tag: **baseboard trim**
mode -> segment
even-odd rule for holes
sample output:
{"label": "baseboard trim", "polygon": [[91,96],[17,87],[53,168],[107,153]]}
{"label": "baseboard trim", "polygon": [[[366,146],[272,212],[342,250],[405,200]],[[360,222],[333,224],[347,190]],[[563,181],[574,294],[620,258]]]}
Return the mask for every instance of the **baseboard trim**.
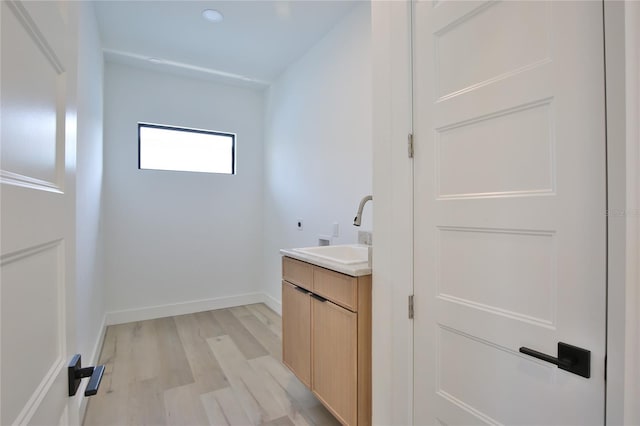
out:
{"label": "baseboard trim", "polygon": [[106,332],[107,326],[107,315],[106,312],[103,316],[102,322],[100,327],[99,334],[94,346],[90,359],[91,363],[90,365],[95,365],[98,363],[102,349]]}
{"label": "baseboard trim", "polygon": [[275,310],[272,306],[272,301],[268,299],[266,294],[261,292],[257,292],[231,296],[191,301],[132,309],[106,312],[106,325],[113,325],[131,322],[140,321],[198,312],[232,307],[258,303],[265,303]]}
{"label": "baseboard trim", "polygon": [[281,301],[266,293],[263,293],[264,299],[263,303],[264,303],[279,315],[281,316],[282,314],[282,305]]}

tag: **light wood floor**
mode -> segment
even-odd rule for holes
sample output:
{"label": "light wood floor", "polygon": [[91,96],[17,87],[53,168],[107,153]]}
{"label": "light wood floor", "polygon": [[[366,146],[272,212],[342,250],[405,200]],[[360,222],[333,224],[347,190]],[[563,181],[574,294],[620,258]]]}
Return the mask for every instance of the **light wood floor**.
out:
{"label": "light wood floor", "polygon": [[339,424],[308,390],[281,362],[281,318],[262,303],[246,306],[112,326],[108,327],[100,361],[106,368],[98,394],[90,398],[84,425],[284,425],[335,425]]}

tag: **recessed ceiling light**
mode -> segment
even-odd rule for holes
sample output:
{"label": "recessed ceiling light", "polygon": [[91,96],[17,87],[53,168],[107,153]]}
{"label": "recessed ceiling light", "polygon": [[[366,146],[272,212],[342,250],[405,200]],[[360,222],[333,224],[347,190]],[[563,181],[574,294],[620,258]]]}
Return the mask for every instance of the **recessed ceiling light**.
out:
{"label": "recessed ceiling light", "polygon": [[202,13],[203,18],[211,22],[217,23],[223,21],[224,17],[221,12],[218,11],[213,9],[204,9]]}

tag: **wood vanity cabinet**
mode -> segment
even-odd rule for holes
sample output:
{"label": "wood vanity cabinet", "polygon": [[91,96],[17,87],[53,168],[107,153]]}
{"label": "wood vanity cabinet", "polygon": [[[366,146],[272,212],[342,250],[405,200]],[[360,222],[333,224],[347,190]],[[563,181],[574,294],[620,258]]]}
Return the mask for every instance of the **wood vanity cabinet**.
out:
{"label": "wood vanity cabinet", "polygon": [[311,355],[311,299],[308,292],[301,288],[287,282],[283,280],[282,289],[282,301],[283,361],[307,387],[311,388],[311,367],[310,363]]}
{"label": "wood vanity cabinet", "polygon": [[371,274],[357,278],[284,256],[283,262],[282,303],[283,349],[283,361],[294,373],[344,425],[371,425]]}

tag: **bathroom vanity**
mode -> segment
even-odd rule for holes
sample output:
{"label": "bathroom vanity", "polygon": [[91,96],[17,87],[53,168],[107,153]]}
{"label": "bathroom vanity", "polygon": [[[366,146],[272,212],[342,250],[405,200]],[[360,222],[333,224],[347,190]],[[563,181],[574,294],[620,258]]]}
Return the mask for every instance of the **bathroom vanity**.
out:
{"label": "bathroom vanity", "polygon": [[315,257],[291,250],[282,250],[282,292],[283,362],[317,397],[335,416],[344,425],[371,425],[371,270],[367,262],[345,264]]}

